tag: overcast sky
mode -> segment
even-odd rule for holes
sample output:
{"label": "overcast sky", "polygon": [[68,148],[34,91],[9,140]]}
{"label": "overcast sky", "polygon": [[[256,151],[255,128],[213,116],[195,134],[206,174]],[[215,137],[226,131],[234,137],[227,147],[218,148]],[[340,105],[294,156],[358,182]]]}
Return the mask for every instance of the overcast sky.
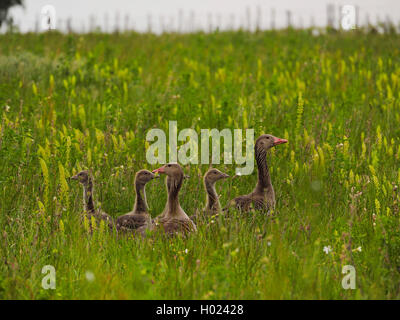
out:
{"label": "overcast sky", "polygon": [[77,30],[87,30],[92,25],[96,25],[103,29],[114,30],[117,24],[122,30],[126,26],[141,31],[147,30],[150,15],[153,31],[159,32],[162,25],[166,28],[177,29],[179,22],[179,11],[181,11],[182,22],[184,29],[197,28],[207,29],[210,23],[214,26],[218,24],[223,28],[233,24],[235,27],[247,26],[247,16],[249,11],[251,20],[255,24],[258,7],[261,13],[261,24],[264,29],[271,25],[271,9],[274,8],[276,13],[276,27],[286,26],[286,10],[290,10],[292,14],[292,21],[294,25],[309,26],[312,20],[317,25],[326,25],[326,6],[330,3],[336,6],[336,18],[338,22],[339,6],[348,4],[359,6],[360,23],[365,22],[367,13],[372,24],[378,19],[383,20],[389,17],[397,24],[400,20],[400,0],[354,0],[350,1],[330,0],[212,0],[148,0],[144,1],[130,0],[25,0],[25,8],[15,8],[10,11],[21,31],[35,30],[35,21],[39,21],[42,7],[49,4],[56,8],[57,28],[65,30],[67,18],[71,18],[72,26]]}

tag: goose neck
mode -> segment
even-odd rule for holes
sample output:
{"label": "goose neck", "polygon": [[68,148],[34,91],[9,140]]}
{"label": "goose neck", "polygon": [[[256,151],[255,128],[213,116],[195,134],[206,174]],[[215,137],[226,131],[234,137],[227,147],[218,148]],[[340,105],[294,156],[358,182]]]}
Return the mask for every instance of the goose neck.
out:
{"label": "goose neck", "polygon": [[83,196],[85,211],[89,213],[91,213],[95,211],[94,207],[93,196],[93,184],[91,179],[89,179],[88,183],[84,185],[84,191]]}
{"label": "goose neck", "polygon": [[168,213],[171,215],[176,215],[178,212],[180,207],[179,200],[179,192],[181,188],[183,180],[183,175],[181,176],[176,177],[172,177],[167,181],[168,193],[168,200],[167,204],[168,208]]}
{"label": "goose neck", "polygon": [[271,188],[272,186],[269,170],[269,168],[267,162],[267,153],[268,152],[263,149],[257,149],[256,147],[255,154],[258,171],[258,180],[256,188],[256,191],[260,193],[264,193],[266,190]]}
{"label": "goose neck", "polygon": [[147,200],[146,198],[145,185],[137,182],[135,184],[136,195],[135,204],[133,210],[135,212],[147,212],[148,210]]}
{"label": "goose neck", "polygon": [[210,182],[206,180],[205,179],[204,184],[207,194],[206,210],[217,210],[220,208],[219,199],[215,189],[215,182]]}

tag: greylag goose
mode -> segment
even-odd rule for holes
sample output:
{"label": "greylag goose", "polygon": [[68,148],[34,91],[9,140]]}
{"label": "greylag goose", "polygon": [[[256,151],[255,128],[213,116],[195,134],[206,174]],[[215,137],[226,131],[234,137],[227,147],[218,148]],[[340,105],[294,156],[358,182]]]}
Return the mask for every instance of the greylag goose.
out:
{"label": "greylag goose", "polygon": [[166,234],[171,235],[179,233],[186,234],[197,230],[196,226],[181,207],[179,201],[178,195],[183,183],[184,177],[183,171],[180,165],[176,163],[169,163],[153,171],[153,173],[167,174],[166,182],[168,194],[168,198],[166,206],[163,212],[155,221],[156,226],[161,225]]}
{"label": "greylag goose", "polygon": [[156,177],[153,173],[147,170],[141,170],[136,173],[134,182],[135,186],[136,196],[135,203],[132,211],[128,213],[118,217],[116,221],[116,227],[118,231],[126,231],[137,230],[142,233],[147,229],[151,229],[151,217],[148,211],[148,206],[147,202],[146,197],[145,187],[148,182],[152,180]]}
{"label": "greylag goose", "polygon": [[216,191],[215,186],[216,182],[222,179],[226,179],[230,176],[214,168],[210,168],[204,176],[203,181],[204,186],[207,194],[206,204],[203,210],[190,217],[193,221],[197,221],[199,218],[203,218],[221,213],[221,208],[218,195]]}
{"label": "greylag goose", "polygon": [[79,181],[83,186],[83,195],[84,211],[87,218],[91,221],[91,217],[95,218],[97,222],[104,220],[107,224],[110,229],[114,229],[114,223],[112,218],[106,213],[101,210],[96,210],[94,206],[93,195],[93,182],[91,177],[88,171],[84,170],[73,176],[70,179]]}
{"label": "greylag goose", "polygon": [[234,207],[244,212],[247,212],[253,209],[267,212],[271,209],[275,209],[275,195],[271,180],[268,166],[266,160],[268,150],[280,144],[283,144],[289,142],[285,139],[281,139],[269,134],[264,134],[257,138],[255,145],[255,155],[258,171],[258,180],[255,189],[249,194],[237,197],[230,201],[224,209],[225,210],[231,207]]}

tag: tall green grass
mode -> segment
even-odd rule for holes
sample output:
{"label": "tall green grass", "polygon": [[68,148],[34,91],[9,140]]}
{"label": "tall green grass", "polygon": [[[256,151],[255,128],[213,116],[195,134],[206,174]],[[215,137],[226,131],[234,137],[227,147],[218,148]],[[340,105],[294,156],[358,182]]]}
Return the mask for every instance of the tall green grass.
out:
{"label": "tall green grass", "polygon": [[[354,32],[312,36],[308,30],[275,32],[231,32],[187,35],[113,34],[64,35],[56,33],[0,35],[0,111],[2,115],[0,131],[0,299],[374,299],[399,299],[400,235],[399,206],[400,109],[399,98],[400,60],[398,35],[366,35]],[[133,174],[141,168],[153,169],[145,160],[145,133],[155,127],[168,131],[168,120],[178,120],[178,129],[193,128],[199,133],[202,128],[255,128],[256,135],[269,132],[290,142],[273,150],[268,158],[277,199],[276,209],[272,217],[254,214],[244,216],[237,212],[198,227],[198,232],[187,239],[155,237],[134,239],[96,230],[90,236],[81,225],[79,217],[82,212],[81,186],[66,178],[83,168],[91,168],[95,181],[96,204],[115,217],[131,210],[134,200]],[[204,205],[206,199],[201,180],[208,165],[187,165],[183,170],[190,175],[181,192],[181,205],[189,215]],[[256,170],[253,174],[217,183],[222,205],[235,196],[249,192],[256,183]],[[161,212],[167,199],[163,181],[153,181],[147,185],[148,202],[153,217]],[[341,286],[343,265],[354,265],[357,273],[357,290],[344,290]],[[44,265],[53,265],[56,270],[56,290],[44,290],[41,285]],[[217,168],[232,175],[236,166],[221,164]],[[329,246],[333,250],[327,254],[322,249]]]}

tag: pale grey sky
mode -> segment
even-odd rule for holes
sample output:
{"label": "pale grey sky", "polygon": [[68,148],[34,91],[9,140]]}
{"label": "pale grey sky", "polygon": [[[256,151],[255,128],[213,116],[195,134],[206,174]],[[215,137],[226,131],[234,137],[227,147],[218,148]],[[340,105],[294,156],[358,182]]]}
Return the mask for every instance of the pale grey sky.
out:
{"label": "pale grey sky", "polygon": [[[294,25],[308,26],[313,18],[315,25],[326,25],[326,6],[330,3],[337,7],[336,16],[338,21],[339,5],[355,5],[359,7],[360,23],[364,23],[368,13],[371,23],[376,22],[378,18],[383,21],[388,15],[397,24],[400,20],[400,0],[305,0],[299,1],[291,0],[200,0],[196,1],[188,0],[148,0],[144,1],[130,0],[25,0],[25,8],[13,8],[11,13],[22,32],[35,29],[35,21],[39,18],[42,7],[49,4],[55,6],[57,19],[57,28],[65,30],[67,18],[72,18],[72,26],[78,30],[87,30],[91,24],[90,16],[94,17],[92,24],[99,26],[104,30],[107,26],[109,31],[114,30],[118,19],[118,25],[122,30],[126,25],[139,31],[146,31],[148,24],[148,16],[150,15],[153,30],[157,32],[161,30],[161,26],[178,29],[179,11],[181,10],[182,23],[186,31],[191,28],[207,30],[210,20],[213,26],[218,25],[223,28],[233,24],[236,27],[247,26],[247,16],[249,11],[252,23],[255,24],[257,8],[260,8],[261,16],[261,24],[262,28],[269,28],[271,21],[271,9],[274,8],[276,13],[276,27],[286,26],[286,10],[290,10],[292,14],[292,21]],[[125,20],[128,15],[130,20]]]}

